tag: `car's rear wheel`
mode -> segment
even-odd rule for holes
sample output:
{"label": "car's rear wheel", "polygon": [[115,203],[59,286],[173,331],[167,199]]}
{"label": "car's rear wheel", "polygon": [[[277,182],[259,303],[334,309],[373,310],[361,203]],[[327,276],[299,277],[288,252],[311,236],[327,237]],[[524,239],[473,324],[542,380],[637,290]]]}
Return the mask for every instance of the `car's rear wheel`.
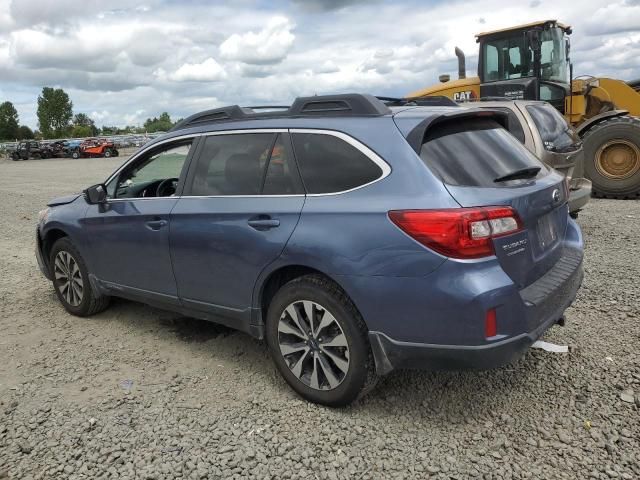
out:
{"label": "car's rear wheel", "polygon": [[106,148],[104,152],[104,156],[105,158],[109,158],[113,155],[112,154],[111,150],[107,148],[107,150]]}
{"label": "car's rear wheel", "polygon": [[79,151],[75,150],[76,151],[73,151],[71,155],[73,159],[77,159],[81,156],[80,155]]}
{"label": "car's rear wheel", "polygon": [[90,283],[86,265],[81,255],[69,239],[65,237],[56,241],[52,248],[49,259],[49,266],[54,289],[59,300],[69,313],[79,316],[90,316],[107,308],[110,298],[106,296],[97,294]]}
{"label": "car's rear wheel", "polygon": [[331,406],[345,406],[374,387],[376,377],[373,358],[367,336],[367,329],[361,316],[351,301],[335,283],[320,275],[308,275],[296,279],[284,285],[275,295],[268,310],[267,319],[267,339],[271,354],[278,369],[289,385],[304,398],[313,402]]}

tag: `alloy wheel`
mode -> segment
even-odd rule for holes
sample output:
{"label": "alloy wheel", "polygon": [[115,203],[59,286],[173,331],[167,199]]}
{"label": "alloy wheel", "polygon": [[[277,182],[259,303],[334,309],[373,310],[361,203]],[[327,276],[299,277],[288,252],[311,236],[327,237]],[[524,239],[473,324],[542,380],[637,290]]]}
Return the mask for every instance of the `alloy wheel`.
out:
{"label": "alloy wheel", "polygon": [[278,326],[278,340],[280,351],[287,365],[293,374],[302,382],[309,387],[318,390],[332,390],[339,386],[346,376],[349,369],[350,357],[347,339],[339,322],[324,306],[312,301],[302,300],[291,303],[281,314]]}
{"label": "alloy wheel", "polygon": [[71,254],[61,249],[57,254],[54,260],[54,272],[56,288],[69,305],[76,307],[83,301],[84,286],[80,270],[75,260]]}

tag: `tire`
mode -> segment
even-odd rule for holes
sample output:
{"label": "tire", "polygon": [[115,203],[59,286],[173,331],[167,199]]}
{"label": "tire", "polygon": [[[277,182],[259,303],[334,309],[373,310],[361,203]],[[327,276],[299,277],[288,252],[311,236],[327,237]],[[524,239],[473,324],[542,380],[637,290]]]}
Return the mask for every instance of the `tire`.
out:
{"label": "tire", "polygon": [[73,159],[77,159],[80,158],[80,154],[78,150],[72,152],[71,156]]}
{"label": "tire", "polygon": [[105,149],[104,153],[104,157],[106,158],[110,158],[112,155],[112,153],[110,149]]}
{"label": "tire", "polygon": [[113,156],[118,157],[119,155],[119,151],[116,149],[114,149],[113,152]]}
{"label": "tire", "polygon": [[606,119],[594,125],[582,135],[584,144],[585,160],[585,176],[591,180],[593,195],[597,197],[607,198],[630,199],[640,197],[640,119],[629,116],[623,116]]}
{"label": "tire", "polygon": [[[368,341],[366,325],[354,305],[338,285],[321,275],[306,275],[288,282],[277,292],[268,307],[266,333],[269,350],[277,368],[288,384],[302,397],[312,402],[333,407],[346,406],[375,387],[376,376],[373,355]],[[309,327],[308,306],[312,312],[315,334],[303,333],[307,338],[305,343],[297,325],[303,324],[301,328]],[[289,312],[298,313],[297,323]],[[282,349],[290,350],[285,354]],[[346,346],[329,345],[330,343]]]}
{"label": "tire", "polygon": [[[108,307],[110,297],[96,294],[91,284],[85,262],[79,252],[67,237],[63,237],[55,242],[51,250],[49,261],[50,274],[57,297],[67,311],[75,316],[86,317],[100,312]],[[67,281],[67,289],[64,288],[65,281],[70,275],[73,279],[72,284],[75,288],[70,288]]]}

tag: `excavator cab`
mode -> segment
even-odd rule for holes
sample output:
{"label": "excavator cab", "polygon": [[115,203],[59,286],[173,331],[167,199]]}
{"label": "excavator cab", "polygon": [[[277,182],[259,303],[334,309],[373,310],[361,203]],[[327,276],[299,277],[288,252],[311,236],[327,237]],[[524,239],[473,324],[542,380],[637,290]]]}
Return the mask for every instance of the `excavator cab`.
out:
{"label": "excavator cab", "polygon": [[498,97],[511,99],[540,100],[548,101],[564,114],[566,96],[570,95],[569,38],[571,28],[554,20],[547,20],[517,27],[478,34],[476,37],[480,47],[478,71],[480,82],[480,94],[481,98]]}

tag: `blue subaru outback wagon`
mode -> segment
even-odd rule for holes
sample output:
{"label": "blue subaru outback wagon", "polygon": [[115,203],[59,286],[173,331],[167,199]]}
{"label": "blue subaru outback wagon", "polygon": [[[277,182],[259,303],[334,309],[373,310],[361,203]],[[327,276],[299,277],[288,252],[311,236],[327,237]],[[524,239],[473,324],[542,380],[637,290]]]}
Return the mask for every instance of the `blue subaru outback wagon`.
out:
{"label": "blue subaru outback wagon", "polygon": [[582,281],[583,242],[578,225],[568,216],[567,189],[562,176],[545,166],[504,129],[507,119],[498,111],[404,104],[392,107],[369,95],[350,94],[299,98],[288,108],[267,110],[234,106],[201,112],[182,121],[172,131],[144,146],[102,183],[76,195],[55,199],[40,213],[37,231],[37,258],[44,275],[51,280],[60,302],[73,315],[88,316],[107,308],[111,296],[124,297],[239,329],[267,342],[277,368],[291,387],[306,399],[331,406],[346,405],[371,388],[377,376],[398,368],[491,368],[516,359],[553,324],[561,322]]}

